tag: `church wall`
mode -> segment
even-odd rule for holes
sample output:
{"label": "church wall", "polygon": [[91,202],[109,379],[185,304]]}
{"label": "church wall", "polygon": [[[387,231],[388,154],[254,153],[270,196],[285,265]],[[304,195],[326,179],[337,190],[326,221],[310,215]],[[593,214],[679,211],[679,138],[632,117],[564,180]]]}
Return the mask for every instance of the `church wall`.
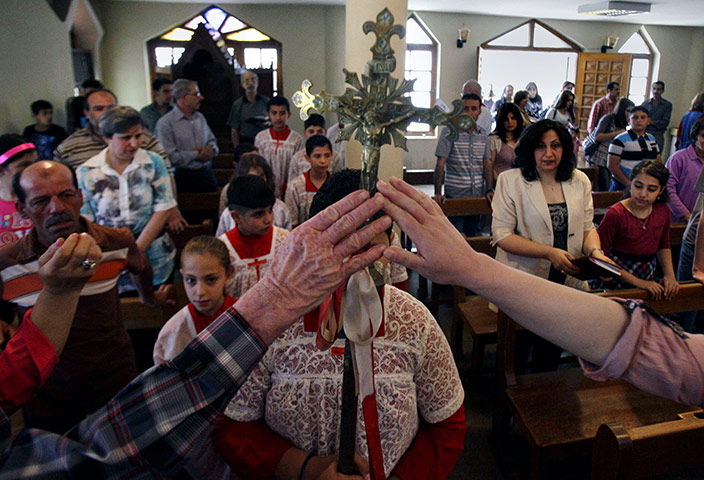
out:
{"label": "church wall", "polygon": [[[442,45],[440,72],[440,97],[448,104],[458,96],[463,82],[477,76],[478,45],[524,22],[526,18],[471,15],[454,13],[418,12],[419,15],[436,36]],[[692,97],[703,88],[704,76],[704,64],[694,60],[704,58],[704,28],[657,26],[645,26],[661,54],[658,78],[666,83],[665,97],[673,103],[671,126],[677,126],[682,115],[688,110]],[[606,22],[588,22],[544,20],[546,24],[564,34],[582,46],[585,52],[598,52],[605,37],[613,30],[620,37],[618,49],[641,25]],[[409,151],[406,155],[405,163],[408,168],[433,168],[435,164],[434,152],[437,143],[436,139],[409,140]],[[455,48],[457,30],[464,22],[471,31],[469,40],[462,49]],[[556,92],[541,92],[543,99],[551,100]]]}
{"label": "church wall", "polygon": [[[105,84],[114,90],[121,103],[140,108],[151,101],[146,52],[146,41],[164,32],[190,18],[211,4],[200,4],[110,1],[105,3],[101,10],[106,31],[102,44],[103,71]],[[313,82],[315,90],[324,88],[326,80],[326,41],[344,40],[344,10],[342,9],[342,27],[329,36],[325,28],[327,7],[272,5],[247,5],[219,3],[222,8],[283,43],[284,95],[289,98],[300,86],[303,79],[308,78]],[[302,130],[302,122],[298,117],[297,112],[293,112],[290,123],[293,129]],[[338,61],[332,59],[331,64],[336,65]]]}
{"label": "church wall", "polygon": [[32,123],[31,113],[29,107],[32,101],[39,99],[45,99],[51,102],[55,107],[54,123],[65,124],[64,102],[73,92],[73,77],[69,36],[67,32],[67,26],[59,20],[45,0],[4,0],[0,17],[0,44],[3,50],[0,60],[0,133],[20,133],[25,126]]}

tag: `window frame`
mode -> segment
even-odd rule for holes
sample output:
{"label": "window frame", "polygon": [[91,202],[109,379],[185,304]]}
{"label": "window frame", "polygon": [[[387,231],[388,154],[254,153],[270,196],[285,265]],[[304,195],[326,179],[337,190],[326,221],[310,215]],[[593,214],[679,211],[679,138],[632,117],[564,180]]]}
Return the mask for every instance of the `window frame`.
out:
{"label": "window frame", "polygon": [[[637,59],[644,59],[648,61],[648,72],[646,78],[645,92],[643,92],[644,102],[651,98],[652,79],[653,73],[655,55],[652,46],[646,37],[640,29],[638,29],[629,37],[621,48],[635,35],[638,35],[643,42],[644,42],[650,53],[649,54],[637,53],[632,53],[619,49],[617,53],[631,55],[631,66],[629,78],[629,92],[626,92],[628,97],[631,97],[630,87],[633,83],[632,81],[634,77],[633,72],[633,62]],[[635,77],[639,79],[643,77]]]}
{"label": "window frame", "polygon": [[[430,109],[439,97],[438,93],[439,77],[439,55],[440,43],[432,32],[422,20],[416,12],[411,12],[407,18],[407,25],[409,20],[415,21],[420,28],[431,40],[431,44],[412,44],[406,43],[406,48],[404,55],[408,52],[417,51],[429,51],[431,54],[431,87],[429,91],[430,97]],[[411,139],[420,139],[424,138],[433,139],[437,138],[437,128],[432,128],[428,125],[427,130],[421,131],[406,132],[405,137]],[[407,64],[404,56],[404,80],[406,77],[406,73],[412,71]]]}

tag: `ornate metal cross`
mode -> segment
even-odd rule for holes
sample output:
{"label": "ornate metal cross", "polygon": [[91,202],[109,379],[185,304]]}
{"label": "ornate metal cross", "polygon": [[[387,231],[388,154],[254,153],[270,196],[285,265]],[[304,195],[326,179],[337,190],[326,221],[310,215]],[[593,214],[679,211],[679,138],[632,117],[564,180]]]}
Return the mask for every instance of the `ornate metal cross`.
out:
{"label": "ornate metal cross", "polygon": [[381,145],[392,144],[407,151],[405,132],[411,122],[427,123],[432,127],[447,125],[450,138],[456,138],[459,131],[472,129],[476,122],[468,115],[462,115],[463,103],[454,99],[452,112],[445,112],[436,106],[431,108],[414,107],[410,97],[406,95],[412,91],[415,80],[398,80],[390,75],[396,68],[396,60],[389,40],[394,34],[402,38],[406,35],[403,25],[393,25],[394,18],[387,7],[376,16],[376,23],[368,21],[363,24],[364,34],[372,32],[376,35],[376,41],[371,49],[373,57],[367,64],[367,73],[362,75],[361,83],[357,73],[343,69],[346,84],[350,85],[342,95],[332,95],[323,91],[316,96],[310,92],[312,84],[308,79],[303,81],[301,91],[296,92],[292,98],[294,105],[300,108],[300,119],[307,120],[309,110],[337,112],[339,120],[346,126],[340,131],[336,141],[350,140],[353,136],[362,144],[362,188],[373,194],[376,185]]}
{"label": "ornate metal cross", "polygon": [[[376,41],[371,49],[373,56],[360,80],[357,74],[344,69],[346,83],[350,85],[342,95],[332,95],[323,91],[316,96],[310,92],[312,84],[308,79],[303,81],[301,91],[296,92],[292,98],[294,105],[300,108],[300,119],[307,120],[309,110],[337,112],[338,118],[345,126],[340,132],[336,141],[350,140],[354,136],[363,146],[361,158],[362,164],[361,187],[373,194],[376,189],[381,145],[392,144],[407,151],[405,132],[411,122],[427,123],[432,127],[447,125],[449,138],[456,138],[459,131],[472,129],[476,122],[468,115],[462,115],[464,104],[459,100],[453,101],[453,110],[448,113],[437,107],[429,108],[414,107],[408,94],[412,91],[415,80],[398,80],[390,75],[397,68],[394,52],[390,45],[390,36],[397,35],[402,39],[405,35],[405,27],[393,24],[395,18],[386,7],[376,18],[376,23],[368,21],[363,24],[364,34],[372,32],[376,35]],[[340,429],[340,440],[338,466],[341,473],[352,475],[356,436],[357,402],[350,344],[347,339],[345,349]],[[383,275],[375,265],[370,272],[377,286],[384,284]]]}

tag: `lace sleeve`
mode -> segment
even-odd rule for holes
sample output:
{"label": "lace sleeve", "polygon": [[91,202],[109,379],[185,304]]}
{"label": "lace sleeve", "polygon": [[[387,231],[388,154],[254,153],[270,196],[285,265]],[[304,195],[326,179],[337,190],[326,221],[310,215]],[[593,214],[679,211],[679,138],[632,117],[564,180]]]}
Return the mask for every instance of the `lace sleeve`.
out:
{"label": "lace sleeve", "polygon": [[247,422],[256,420],[264,417],[267,394],[271,386],[271,368],[273,344],[253,370],[236,395],[232,398],[225,411],[226,416],[238,422]]}
{"label": "lace sleeve", "polygon": [[458,373],[447,341],[436,320],[425,306],[409,295],[397,290],[391,301],[397,304],[392,308],[406,313],[403,315],[405,327],[412,327],[416,332],[418,355],[418,364],[415,370],[415,380],[418,410],[423,418],[430,423],[437,423],[453,415],[464,402],[464,393]]}

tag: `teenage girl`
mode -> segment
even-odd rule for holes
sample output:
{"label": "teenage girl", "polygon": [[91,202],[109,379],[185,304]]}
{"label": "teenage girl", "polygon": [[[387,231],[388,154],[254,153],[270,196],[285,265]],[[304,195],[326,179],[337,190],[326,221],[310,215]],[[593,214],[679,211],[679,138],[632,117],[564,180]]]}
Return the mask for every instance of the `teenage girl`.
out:
{"label": "teenage girl", "polygon": [[0,246],[13,242],[27,233],[32,227],[31,222],[20,215],[15,208],[15,197],[12,187],[12,179],[16,172],[37,161],[38,157],[36,146],[17,134],[7,134],[0,136]]}
{"label": "teenage girl", "polygon": [[[605,216],[598,229],[602,247],[613,261],[623,268],[621,277],[607,282],[597,281],[597,287],[613,289],[627,288],[624,283],[648,290],[655,299],[670,298],[678,292],[679,288],[674,272],[669,239],[670,213],[667,203],[667,191],[666,186],[670,173],[662,163],[656,161],[648,160],[639,163],[633,169],[630,176],[631,186],[625,193],[626,198],[608,209]],[[658,278],[658,263],[665,278]]]}
{"label": "teenage girl", "polygon": [[153,355],[154,363],[158,365],[171,360],[181,352],[185,346],[213,321],[235,303],[235,299],[225,294],[225,287],[233,272],[227,247],[218,239],[210,236],[200,236],[189,240],[181,255],[181,273],[186,294],[190,303],[178,312],[162,327],[155,345]]}

